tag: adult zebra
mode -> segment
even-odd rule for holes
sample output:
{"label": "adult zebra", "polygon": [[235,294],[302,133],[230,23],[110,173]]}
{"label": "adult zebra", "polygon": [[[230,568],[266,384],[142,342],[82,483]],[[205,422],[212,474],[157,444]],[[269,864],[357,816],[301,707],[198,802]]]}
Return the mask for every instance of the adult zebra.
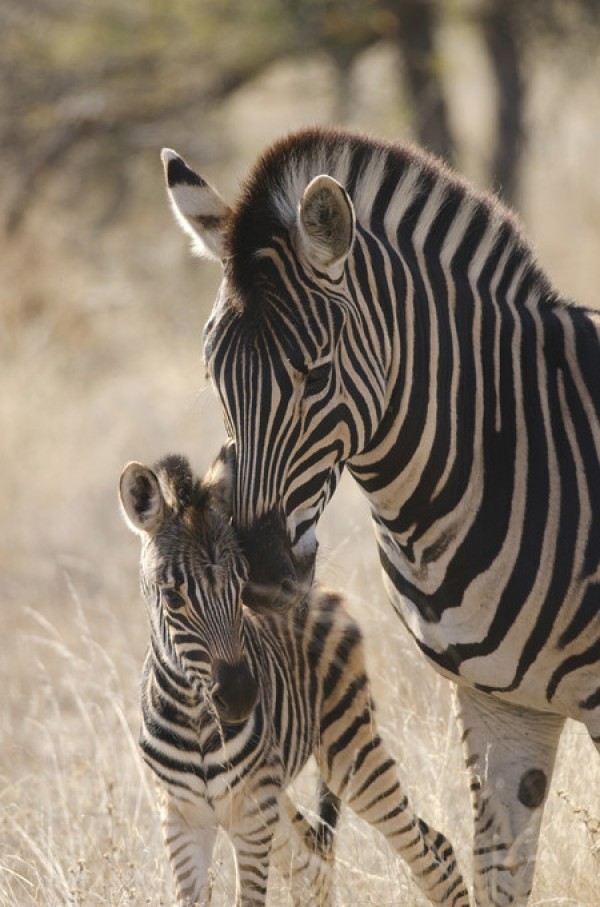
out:
{"label": "adult zebra", "polygon": [[432,666],[456,683],[456,697],[474,806],[474,885],[477,904],[526,904],[531,889],[541,817],[565,717],[581,720],[600,746],[600,462],[599,315],[567,302],[552,289],[512,216],[492,197],[478,194],[438,162],[413,149],[340,132],[308,130],[276,143],[257,163],[233,210],[171,150],[163,153],[173,210],[200,250],[223,261],[224,279],[205,333],[205,358],[238,453],[234,509],[251,565],[246,600],[263,609],[286,596],[290,605],[306,594],[316,556],[315,525],[347,466],[370,502],[386,588],[398,615]]}

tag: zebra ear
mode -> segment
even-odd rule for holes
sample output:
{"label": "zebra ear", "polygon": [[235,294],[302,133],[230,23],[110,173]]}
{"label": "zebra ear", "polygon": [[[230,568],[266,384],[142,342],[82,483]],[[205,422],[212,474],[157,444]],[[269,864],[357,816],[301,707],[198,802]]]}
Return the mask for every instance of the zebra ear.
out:
{"label": "zebra ear", "polygon": [[195,254],[215,260],[223,260],[225,256],[225,244],[224,240],[227,223],[232,211],[218,193],[196,173],[188,167],[184,160],[171,149],[164,148],[161,153],[168,193],[174,214],[183,231],[194,240],[192,248]]}
{"label": "zebra ear", "polygon": [[234,477],[235,473],[235,455],[233,442],[229,442],[222,447],[216,459],[213,463],[202,484],[209,492],[212,503],[229,518],[232,514]]}
{"label": "zebra ear", "polygon": [[334,276],[339,276],[344,263],[350,252],[354,241],[355,229],[355,214],[352,202],[344,188],[334,179],[327,175],[320,175],[313,179],[305,190],[298,208],[297,223],[300,252],[318,269],[324,269]]}
{"label": "zebra ear", "polygon": [[164,499],[157,476],[152,470],[138,462],[130,462],[125,467],[120,477],[119,490],[121,506],[125,520],[131,529],[138,534],[153,533],[161,522],[164,508]]}

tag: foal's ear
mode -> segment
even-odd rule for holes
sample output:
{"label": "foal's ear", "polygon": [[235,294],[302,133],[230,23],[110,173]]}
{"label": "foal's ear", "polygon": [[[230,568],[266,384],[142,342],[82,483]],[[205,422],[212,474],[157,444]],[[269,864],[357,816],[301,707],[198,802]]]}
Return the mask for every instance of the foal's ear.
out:
{"label": "foal's ear", "polygon": [[194,172],[176,152],[165,147],[161,153],[168,193],[174,214],[183,231],[194,240],[192,247],[195,253],[214,260],[223,260],[225,256],[225,231],[232,211],[216,190]]}
{"label": "foal's ear", "polygon": [[313,179],[306,187],[298,208],[297,221],[297,232],[301,253],[317,269],[325,270],[333,277],[339,276],[353,245],[355,233],[355,213],[353,204],[345,189],[334,179],[327,175],[320,175]]}
{"label": "foal's ear", "polygon": [[130,462],[125,467],[120,478],[119,489],[120,501],[124,517],[131,530],[139,534],[155,532],[162,519],[164,507],[164,499],[157,476],[151,469],[137,462]]}
{"label": "foal's ear", "polygon": [[204,486],[209,492],[212,503],[223,513],[228,517],[232,516],[233,506],[233,489],[235,474],[235,449],[232,441],[223,446],[208,472],[203,482]]}

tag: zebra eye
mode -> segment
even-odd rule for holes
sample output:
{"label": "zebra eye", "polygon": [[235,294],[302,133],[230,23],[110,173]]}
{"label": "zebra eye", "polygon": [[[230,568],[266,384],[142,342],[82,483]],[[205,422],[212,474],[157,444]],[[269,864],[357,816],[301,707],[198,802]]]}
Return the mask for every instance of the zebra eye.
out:
{"label": "zebra eye", "polygon": [[326,363],[317,366],[308,372],[305,381],[305,396],[313,396],[322,392],[326,387],[328,383],[330,371],[330,363]]}
{"label": "zebra eye", "polygon": [[172,588],[163,588],[161,596],[163,602],[167,609],[175,610],[180,609],[185,602],[180,594]]}

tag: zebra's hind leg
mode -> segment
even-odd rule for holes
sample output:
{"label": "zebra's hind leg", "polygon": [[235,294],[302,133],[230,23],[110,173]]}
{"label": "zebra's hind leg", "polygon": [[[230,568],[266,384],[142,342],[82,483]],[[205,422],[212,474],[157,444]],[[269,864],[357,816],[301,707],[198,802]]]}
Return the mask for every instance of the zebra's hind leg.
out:
{"label": "zebra's hind leg", "polygon": [[554,765],[559,739],[564,723],[562,717],[517,707],[471,689],[457,687],[456,694],[466,765],[469,772],[474,818],[474,887],[476,903],[482,907],[511,905],[521,907],[527,903],[532,888],[540,826]]}
{"label": "zebra's hind leg", "polygon": [[[408,864],[419,887],[433,904],[445,907],[469,907],[468,893],[457,863],[452,844],[443,834],[428,826],[414,811],[399,779],[396,763],[377,731],[373,707],[365,687],[354,696],[351,715],[339,709],[339,703],[331,702],[331,711],[324,713],[318,762],[328,786],[358,815],[382,833],[399,856]],[[340,714],[342,726],[330,718]]]}
{"label": "zebra's hind leg", "polygon": [[319,823],[316,831],[318,842],[323,853],[332,856],[334,844],[336,828],[339,817],[341,802],[339,797],[331,791],[321,776],[319,791]]}
{"label": "zebra's hind leg", "polygon": [[273,844],[272,861],[287,882],[294,905],[304,907],[308,904],[318,907],[332,907],[334,900],[334,886],[333,873],[335,826],[338,818],[339,800],[326,786],[321,778],[319,801],[319,816],[316,826],[301,812],[286,794],[282,799],[282,815],[279,829]]}

